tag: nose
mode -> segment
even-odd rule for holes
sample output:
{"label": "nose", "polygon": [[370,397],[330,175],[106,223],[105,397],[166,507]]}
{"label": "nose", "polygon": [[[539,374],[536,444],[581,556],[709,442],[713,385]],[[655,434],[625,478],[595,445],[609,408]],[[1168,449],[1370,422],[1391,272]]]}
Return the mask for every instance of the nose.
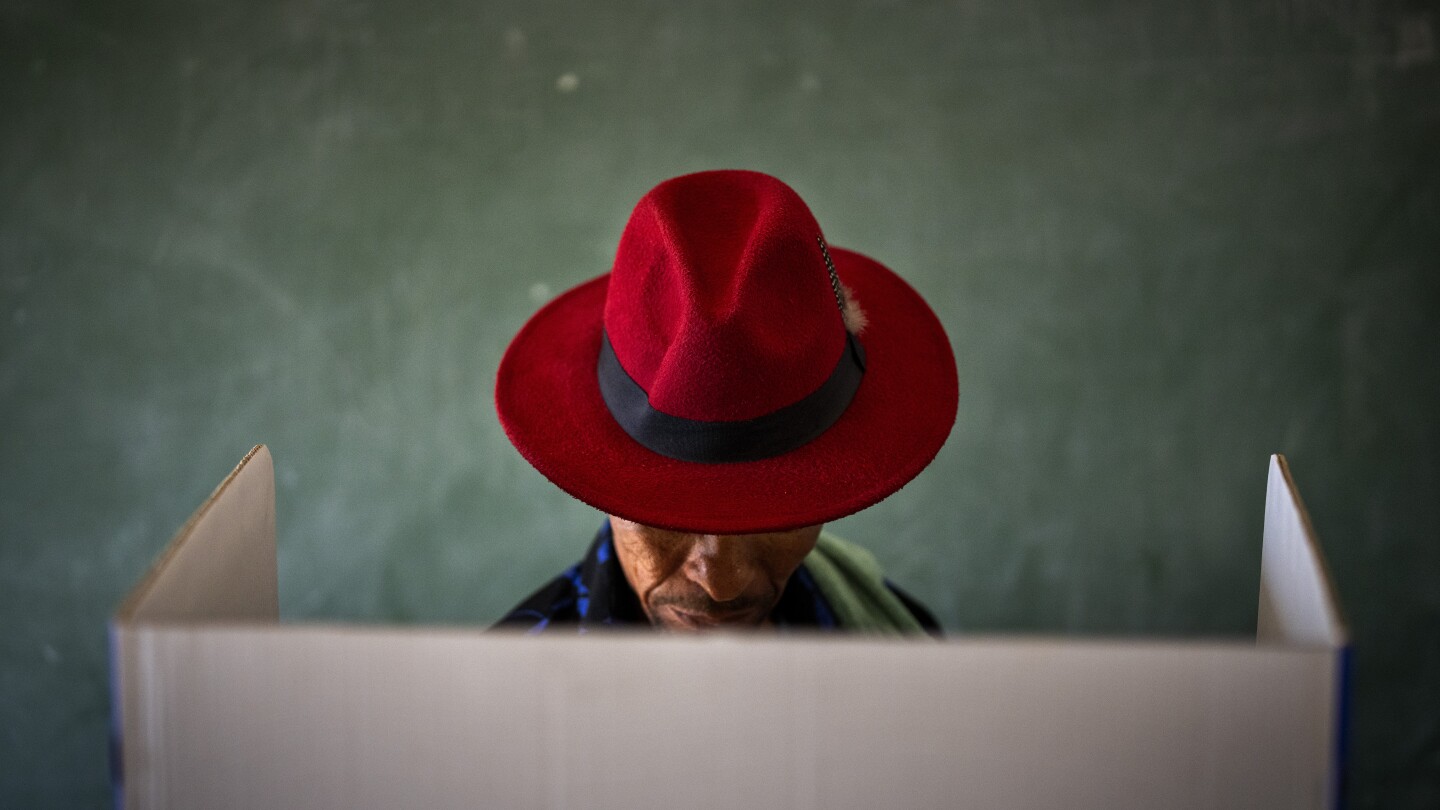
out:
{"label": "nose", "polygon": [[743,539],[710,535],[699,535],[690,548],[684,567],[685,576],[700,586],[716,602],[728,602],[742,595],[754,579],[755,571],[748,557]]}

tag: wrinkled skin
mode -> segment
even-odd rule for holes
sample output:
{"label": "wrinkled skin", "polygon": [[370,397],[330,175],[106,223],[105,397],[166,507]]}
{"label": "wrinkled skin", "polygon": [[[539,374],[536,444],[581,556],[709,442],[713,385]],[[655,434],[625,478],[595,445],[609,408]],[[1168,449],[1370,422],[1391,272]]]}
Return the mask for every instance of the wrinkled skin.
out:
{"label": "wrinkled skin", "polygon": [[610,516],[618,561],[652,624],[669,630],[690,631],[731,627],[753,627],[765,625],[789,578],[816,544],[821,525],[785,532],[743,535],[696,534],[654,528]]}

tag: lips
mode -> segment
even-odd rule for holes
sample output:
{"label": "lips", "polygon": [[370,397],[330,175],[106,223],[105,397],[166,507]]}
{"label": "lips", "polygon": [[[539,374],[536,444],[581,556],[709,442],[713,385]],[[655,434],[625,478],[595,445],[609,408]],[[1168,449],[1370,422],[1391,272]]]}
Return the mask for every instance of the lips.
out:
{"label": "lips", "polygon": [[675,619],[675,625],[687,629],[707,629],[731,626],[750,626],[758,623],[759,617],[754,609],[720,612],[692,612],[669,606],[666,611]]}

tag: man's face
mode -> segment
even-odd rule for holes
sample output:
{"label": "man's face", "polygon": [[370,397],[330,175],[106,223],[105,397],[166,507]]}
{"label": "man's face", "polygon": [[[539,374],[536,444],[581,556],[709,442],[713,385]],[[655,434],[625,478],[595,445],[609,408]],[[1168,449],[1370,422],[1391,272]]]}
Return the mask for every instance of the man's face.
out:
{"label": "man's face", "polygon": [[815,545],[821,529],[819,525],[786,532],[745,535],[707,535],[657,529],[610,516],[618,560],[652,624],[674,630],[699,630],[729,626],[758,626],[766,622],[787,581]]}

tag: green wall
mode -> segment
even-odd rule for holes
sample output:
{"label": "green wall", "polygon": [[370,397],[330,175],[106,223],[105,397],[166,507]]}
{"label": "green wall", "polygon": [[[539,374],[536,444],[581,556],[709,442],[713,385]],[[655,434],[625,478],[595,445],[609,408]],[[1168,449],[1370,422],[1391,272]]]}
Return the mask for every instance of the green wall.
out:
{"label": "green wall", "polygon": [[282,609],[290,619],[481,624],[578,556],[598,518],[535,474],[506,443],[491,406],[493,373],[508,339],[543,300],[606,269],[630,206],[658,180],[695,169],[744,166],[780,175],[809,201],[831,242],[879,257],[923,292],[951,334],[962,382],[959,422],[934,466],[905,490],[836,528],[863,542],[955,632],[1229,635],[1252,629],[1267,454],[1287,452],[1328,554],[1355,636],[1352,807],[1440,806],[1440,470],[1436,428],[1440,393],[1440,18],[1433,6],[1388,2],[1108,2],[812,3],[161,2],[72,4],[35,1],[0,9],[0,807],[97,805],[108,800],[106,615],[187,515],[254,442],[268,443],[277,461]]}

